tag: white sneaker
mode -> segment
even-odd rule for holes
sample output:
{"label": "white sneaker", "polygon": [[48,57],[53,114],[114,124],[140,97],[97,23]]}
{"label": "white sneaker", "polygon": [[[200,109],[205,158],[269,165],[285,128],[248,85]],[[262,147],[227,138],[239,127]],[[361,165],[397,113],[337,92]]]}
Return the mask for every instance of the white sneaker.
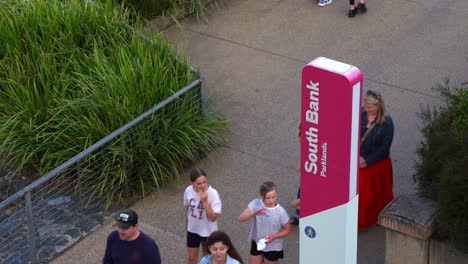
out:
{"label": "white sneaker", "polygon": [[333,0],[319,0],[318,6],[322,7],[327,5],[332,4]]}

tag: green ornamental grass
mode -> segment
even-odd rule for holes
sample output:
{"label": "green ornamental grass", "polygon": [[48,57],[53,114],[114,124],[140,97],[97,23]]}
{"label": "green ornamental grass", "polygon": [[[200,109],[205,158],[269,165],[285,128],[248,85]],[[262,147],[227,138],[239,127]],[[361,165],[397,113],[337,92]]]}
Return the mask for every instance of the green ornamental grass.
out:
{"label": "green ornamental grass", "polygon": [[216,5],[216,1],[194,0],[114,0],[117,2],[133,10],[144,18],[149,19],[159,16],[167,16],[172,18],[177,19],[184,16],[188,14],[193,14],[198,20],[205,16],[205,3],[212,2]]}
{"label": "green ornamental grass", "polygon": [[[175,59],[173,48],[159,35],[151,35],[146,41],[122,24],[129,19],[129,12],[109,2],[99,5],[86,1],[47,1],[9,0],[0,2],[0,152],[2,158],[15,165],[19,171],[26,167],[33,167],[43,175],[157,104],[197,78],[187,63]],[[104,155],[98,157],[90,155],[83,160],[82,177],[97,178],[97,183],[93,184],[93,193],[106,198],[107,204],[125,200],[125,195],[136,196],[158,188],[163,183],[176,177],[189,164],[219,145],[228,129],[227,119],[212,111],[201,113],[199,90],[195,89],[153,115],[150,119],[127,135],[110,142]],[[141,31],[138,18],[132,27]],[[129,177],[136,183],[128,188]]]}

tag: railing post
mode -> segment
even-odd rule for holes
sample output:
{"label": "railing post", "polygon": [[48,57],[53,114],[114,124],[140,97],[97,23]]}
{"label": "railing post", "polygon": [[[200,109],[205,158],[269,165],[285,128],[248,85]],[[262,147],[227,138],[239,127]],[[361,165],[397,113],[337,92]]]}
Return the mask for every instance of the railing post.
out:
{"label": "railing post", "polygon": [[33,219],[32,209],[31,196],[31,192],[27,191],[25,194],[26,211],[28,231],[27,233],[31,255],[31,263],[34,264],[38,263],[36,257],[36,253],[37,249],[36,248],[35,233]]}
{"label": "railing post", "polygon": [[125,146],[126,142],[125,137],[125,133],[121,134],[122,143],[121,146],[121,151],[123,158],[123,168],[125,172],[125,190],[127,198],[127,199],[129,198],[129,194],[128,177],[128,170],[127,172],[128,167],[126,155],[125,150],[126,150]]}
{"label": "railing post", "polygon": [[206,100],[207,100],[205,84],[204,81],[201,81],[200,83],[200,87],[201,103],[202,113],[205,114],[206,112]]}
{"label": "railing post", "polygon": [[80,211],[80,215],[81,219],[84,215],[84,213],[83,211],[84,207],[82,191],[81,176],[80,165],[80,161],[77,161],[76,169],[77,171],[76,176],[77,174],[77,182],[79,194]]}

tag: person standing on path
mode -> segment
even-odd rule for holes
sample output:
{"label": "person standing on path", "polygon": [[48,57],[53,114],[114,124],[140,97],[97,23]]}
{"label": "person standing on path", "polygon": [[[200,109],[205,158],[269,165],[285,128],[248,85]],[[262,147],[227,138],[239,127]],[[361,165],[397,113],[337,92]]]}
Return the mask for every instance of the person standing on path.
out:
{"label": "person standing on path", "polygon": [[[300,187],[299,187],[297,192],[296,199],[294,199],[291,203],[292,206],[295,210],[295,215],[290,218],[290,224],[295,225],[299,225],[300,209]],[[301,123],[299,123],[298,130],[298,134],[299,144],[300,146],[301,136]]]}
{"label": "person standing on path", "polygon": [[377,222],[378,216],[383,208],[393,199],[393,175],[392,162],[390,158],[390,150],[394,134],[394,127],[393,122],[390,116],[386,115],[384,100],[380,93],[368,90],[364,98],[364,106],[361,118],[361,139],[359,168],[359,185],[358,228],[366,228]]}
{"label": "person standing on path", "polygon": [[251,243],[251,247],[249,260],[249,264],[278,263],[279,259],[284,258],[283,245],[283,237],[286,237],[290,232],[289,216],[283,207],[277,203],[277,186],[272,182],[264,182],[260,187],[260,197],[251,201],[239,217],[239,222],[244,222],[250,219],[254,219],[250,230],[249,239]]}
{"label": "person standing on path", "polygon": [[106,248],[102,263],[105,264],[161,264],[161,259],[159,249],[155,241],[143,232],[139,230],[138,219],[137,213],[132,210],[126,210],[117,215],[115,219],[116,221],[117,230],[112,232],[108,237],[107,240]]}
{"label": "person standing on path", "polygon": [[207,255],[206,246],[205,246],[207,238],[211,233],[218,230],[217,220],[222,210],[222,204],[218,192],[207,183],[207,176],[205,171],[200,168],[195,168],[190,174],[191,185],[187,187],[184,193],[184,202],[186,218],[187,234],[188,264],[197,264],[199,257],[199,249],[201,244],[203,256]]}

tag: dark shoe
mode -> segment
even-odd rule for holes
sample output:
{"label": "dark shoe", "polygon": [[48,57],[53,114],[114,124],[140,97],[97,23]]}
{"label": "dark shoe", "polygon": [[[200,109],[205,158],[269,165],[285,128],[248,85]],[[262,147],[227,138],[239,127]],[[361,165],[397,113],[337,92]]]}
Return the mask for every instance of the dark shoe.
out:
{"label": "dark shoe", "polygon": [[365,3],[359,3],[357,6],[357,10],[359,10],[359,12],[364,13],[366,13],[367,9]]}
{"label": "dark shoe", "polygon": [[358,10],[356,7],[355,9],[351,10],[349,10],[348,17],[353,17],[357,14]]}
{"label": "dark shoe", "polygon": [[297,225],[299,224],[299,219],[296,217],[291,217],[289,221],[290,224]]}

